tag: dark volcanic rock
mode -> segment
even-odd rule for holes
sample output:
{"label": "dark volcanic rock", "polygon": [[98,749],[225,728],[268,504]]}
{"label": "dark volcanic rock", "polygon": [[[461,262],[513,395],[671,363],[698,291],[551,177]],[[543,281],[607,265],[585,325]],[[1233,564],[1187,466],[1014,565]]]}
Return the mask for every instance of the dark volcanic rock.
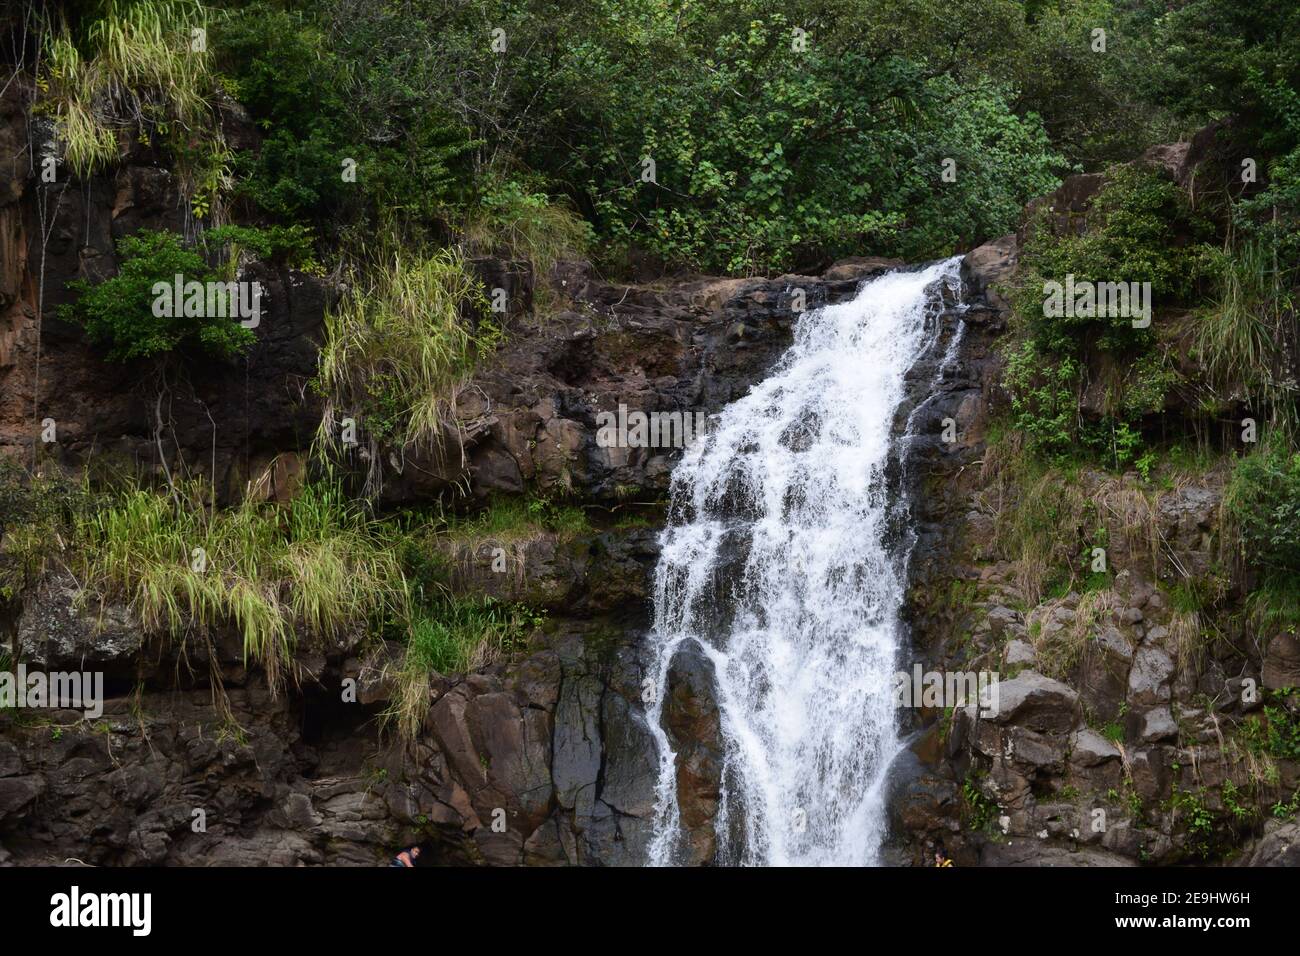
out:
{"label": "dark volcanic rock", "polygon": [[682,825],[686,832],[686,862],[695,865],[712,862],[716,852],[715,820],[721,799],[723,744],[720,713],[715,698],[713,664],[694,641],[687,641],[676,652],[669,667],[667,693],[663,710],[665,726],[677,758],[677,793]]}

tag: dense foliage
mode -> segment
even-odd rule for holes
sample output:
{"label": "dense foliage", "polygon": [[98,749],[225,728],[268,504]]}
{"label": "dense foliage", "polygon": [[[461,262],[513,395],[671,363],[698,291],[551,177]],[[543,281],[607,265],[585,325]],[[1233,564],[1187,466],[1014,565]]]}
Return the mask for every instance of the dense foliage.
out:
{"label": "dense foliage", "polygon": [[202,256],[185,246],[175,233],[146,231],[120,239],[117,245],[120,261],[118,274],[98,284],[79,279],[69,285],[80,297],[61,309],[61,318],[82,324],[92,342],[105,347],[108,360],[121,361],[165,355],[179,349],[194,349],[219,358],[233,358],[252,343],[255,333],[240,324],[238,318],[216,315],[205,310],[201,315],[188,314],[180,302],[165,310],[155,309],[157,283],[172,286],[178,275],[189,281],[205,282],[214,276]]}

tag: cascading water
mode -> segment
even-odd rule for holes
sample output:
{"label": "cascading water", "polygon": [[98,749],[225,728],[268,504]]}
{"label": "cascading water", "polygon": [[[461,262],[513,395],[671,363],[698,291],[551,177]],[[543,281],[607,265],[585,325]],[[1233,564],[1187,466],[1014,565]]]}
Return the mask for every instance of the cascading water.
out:
{"label": "cascading water", "polygon": [[[666,687],[671,662],[681,643],[695,640],[713,663],[724,742],[723,793],[716,826],[719,863],[750,865],[869,865],[876,862],[884,831],[883,787],[888,766],[900,747],[892,692],[900,642],[905,557],[889,544],[890,507],[886,468],[894,449],[891,437],[908,370],[936,341],[942,304],[939,285],[958,286],[959,257],[917,271],[888,273],[866,283],[852,302],[820,308],[799,318],[792,345],[767,379],[722,411],[710,432],[692,445],[673,474],[671,511],[656,575],[654,639],[658,687]],[[647,715],[661,751],[651,863],[675,863],[681,835],[676,793],[675,755],[663,726],[661,693]]]}

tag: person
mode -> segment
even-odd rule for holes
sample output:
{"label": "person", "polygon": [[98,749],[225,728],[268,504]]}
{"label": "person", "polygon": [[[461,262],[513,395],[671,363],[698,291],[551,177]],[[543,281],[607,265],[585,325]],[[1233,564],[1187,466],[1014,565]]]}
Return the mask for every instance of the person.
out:
{"label": "person", "polygon": [[396,855],[389,865],[391,867],[414,867],[421,853],[421,848],[417,845],[407,848]]}
{"label": "person", "polygon": [[942,843],[938,843],[935,848],[934,863],[934,867],[953,867],[954,865],[951,859],[947,858],[946,854]]}

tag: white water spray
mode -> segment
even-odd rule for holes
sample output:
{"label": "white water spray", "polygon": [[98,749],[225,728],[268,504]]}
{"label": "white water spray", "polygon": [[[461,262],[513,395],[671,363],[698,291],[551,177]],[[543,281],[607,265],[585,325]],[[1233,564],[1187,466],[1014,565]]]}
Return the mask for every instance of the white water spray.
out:
{"label": "white water spray", "polygon": [[[892,691],[900,646],[899,612],[905,591],[903,557],[887,542],[890,511],[885,469],[895,450],[891,435],[907,372],[938,336],[939,282],[956,288],[959,258],[915,272],[892,272],[865,283],[854,300],[803,315],[796,326],[793,344],[768,378],[722,412],[710,433],[691,446],[673,475],[672,506],[655,580],[655,681],[665,688],[674,653],[684,641],[696,640],[714,666],[725,747],[722,803],[717,817],[718,863],[749,865],[870,865],[876,863],[885,828],[883,790],[888,765],[899,749]],[[676,795],[675,755],[662,725],[662,692],[648,713],[661,752],[651,863],[675,863],[681,835]]]}

